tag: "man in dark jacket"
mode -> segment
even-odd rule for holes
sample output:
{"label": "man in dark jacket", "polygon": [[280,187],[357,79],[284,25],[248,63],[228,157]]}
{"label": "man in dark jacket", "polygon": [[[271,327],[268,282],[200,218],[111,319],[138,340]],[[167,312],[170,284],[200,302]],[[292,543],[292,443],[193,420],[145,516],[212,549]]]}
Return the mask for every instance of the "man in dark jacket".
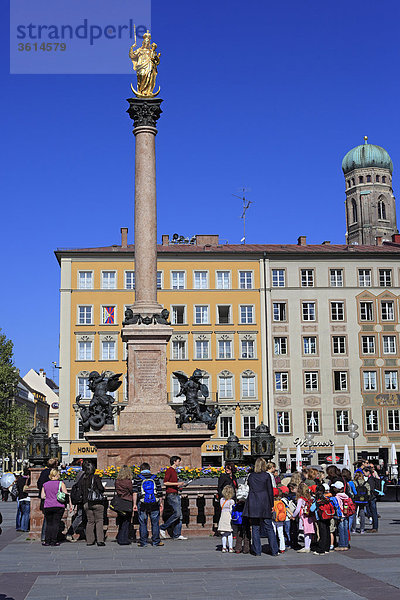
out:
{"label": "man in dark jacket", "polygon": [[165,546],[160,537],[160,533],[159,522],[160,514],[163,509],[162,502],[162,488],[161,483],[157,476],[151,473],[150,466],[147,462],[140,465],[140,475],[133,480],[133,510],[138,512],[140,538],[139,547],[145,547],[148,542],[148,531],[147,527],[148,517],[150,517],[152,533],[152,546]]}
{"label": "man in dark jacket", "polygon": [[[55,458],[50,458],[48,461],[47,466],[41,473],[38,479],[37,483],[37,487],[39,491],[39,496],[40,498],[41,491],[44,484],[50,480],[49,476],[51,469],[58,469],[58,460]],[[45,543],[46,521],[46,517],[43,513],[43,521],[41,533],[41,541]],[[43,509],[44,500],[41,500],[40,507],[43,512]]]}

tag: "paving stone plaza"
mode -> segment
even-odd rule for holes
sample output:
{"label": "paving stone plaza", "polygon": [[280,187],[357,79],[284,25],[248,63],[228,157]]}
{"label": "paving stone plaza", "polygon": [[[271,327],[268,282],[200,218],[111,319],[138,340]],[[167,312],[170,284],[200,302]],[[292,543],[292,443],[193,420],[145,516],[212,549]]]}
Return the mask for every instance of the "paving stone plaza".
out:
{"label": "paving stone plaza", "polygon": [[195,598],[217,600],[237,598],[286,600],[311,598],[321,600],[343,599],[394,600],[400,597],[400,503],[381,503],[377,506],[381,515],[379,533],[353,536],[350,550],[345,553],[334,552],[321,557],[310,554],[299,554],[290,550],[279,557],[226,554],[220,553],[220,540],[216,537],[197,538],[179,542],[167,540],[164,547],[119,546],[108,538],[106,548],[87,547],[85,542],[64,543],[54,548],[41,547],[40,542],[26,542],[26,535],[15,531],[15,503],[1,503],[3,518],[3,532],[0,538],[0,600],[121,600],[132,598],[136,600],[157,598],[180,600]]}

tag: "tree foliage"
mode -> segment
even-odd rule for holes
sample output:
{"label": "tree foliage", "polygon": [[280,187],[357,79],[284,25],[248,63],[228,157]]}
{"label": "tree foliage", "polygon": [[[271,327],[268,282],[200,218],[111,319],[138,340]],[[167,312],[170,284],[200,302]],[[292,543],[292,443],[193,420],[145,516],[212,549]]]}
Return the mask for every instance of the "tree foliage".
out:
{"label": "tree foliage", "polygon": [[32,425],[30,415],[27,407],[16,405],[13,401],[16,391],[19,378],[19,374],[17,369],[14,364],[13,349],[13,344],[0,329],[0,454],[7,454],[15,452],[25,444]]}

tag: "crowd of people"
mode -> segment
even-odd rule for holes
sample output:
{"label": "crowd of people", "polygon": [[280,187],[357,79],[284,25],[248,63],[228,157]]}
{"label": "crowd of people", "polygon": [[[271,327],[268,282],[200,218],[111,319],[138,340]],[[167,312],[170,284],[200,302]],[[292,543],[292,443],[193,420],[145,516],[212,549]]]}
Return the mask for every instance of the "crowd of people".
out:
{"label": "crowd of people", "polygon": [[[218,528],[222,538],[222,552],[251,553],[260,557],[262,553],[261,537],[267,537],[271,556],[277,556],[290,549],[303,553],[313,552],[319,556],[334,551],[347,551],[350,547],[351,536],[355,534],[374,533],[378,532],[379,518],[376,502],[379,495],[383,494],[382,482],[373,464],[366,461],[359,461],[354,466],[354,478],[348,469],[330,465],[325,471],[310,467],[280,479],[274,462],[267,463],[262,457],[255,461],[254,469],[244,484],[237,484],[235,464],[226,463],[224,474],[219,478],[218,493],[221,510]],[[371,528],[366,529],[367,518],[371,523]],[[304,544],[300,545],[300,536]]]}
{"label": "crowd of people", "polygon": [[[325,469],[309,467],[280,477],[274,463],[258,457],[252,471],[245,480],[238,481],[235,463],[228,462],[218,480],[216,499],[220,510],[214,520],[218,521],[217,530],[222,542],[222,552],[262,554],[262,537],[268,538],[269,553],[276,557],[289,549],[305,553],[312,552],[321,555],[334,551],[347,551],[353,534],[374,533],[378,532],[379,518],[376,501],[383,492],[383,482],[373,464],[366,461],[358,461],[354,466],[354,477],[348,469],[330,465]],[[59,546],[62,539],[72,543],[84,538],[87,545],[105,546],[104,524],[107,519],[108,504],[115,513],[118,530],[116,540],[119,545],[128,545],[136,541],[141,549],[149,544],[162,547],[167,536],[177,540],[187,540],[182,534],[181,491],[186,482],[179,481],[180,456],[172,456],[163,481],[152,472],[149,463],[142,462],[138,476],[133,477],[131,468],[125,465],[120,468],[115,483],[115,496],[108,502],[103,484],[92,462],[85,460],[70,491],[61,479],[57,459],[50,459],[47,466],[41,473],[37,483],[43,516],[41,538],[43,546]],[[25,470],[15,481],[12,491],[17,500],[16,530],[29,532],[30,499],[27,487],[30,482],[29,470]],[[65,532],[63,519],[67,509],[71,523]],[[133,522],[138,524],[138,536],[136,540]]]}

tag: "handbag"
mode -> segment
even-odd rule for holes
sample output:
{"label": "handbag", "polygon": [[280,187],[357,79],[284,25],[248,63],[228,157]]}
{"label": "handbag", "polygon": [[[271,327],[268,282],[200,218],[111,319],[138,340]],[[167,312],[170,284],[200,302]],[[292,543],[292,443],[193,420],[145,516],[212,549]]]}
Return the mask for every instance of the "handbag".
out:
{"label": "handbag", "polygon": [[61,480],[59,483],[59,486],[56,498],[57,498],[57,501],[63,504],[67,503],[66,502],[66,493],[61,491]]}
{"label": "handbag", "polygon": [[249,486],[247,482],[248,478],[246,478],[244,483],[239,484],[238,489],[236,493],[236,499],[242,501],[247,499],[249,494]]}
{"label": "handbag", "polygon": [[109,506],[113,511],[121,514],[125,514],[128,512],[133,512],[133,505],[132,501],[127,500],[122,498],[122,497],[115,494],[111,501]]}
{"label": "handbag", "polygon": [[88,495],[87,499],[89,504],[103,504],[105,499],[103,493],[94,488],[94,478],[93,476],[91,486],[88,491]]}

